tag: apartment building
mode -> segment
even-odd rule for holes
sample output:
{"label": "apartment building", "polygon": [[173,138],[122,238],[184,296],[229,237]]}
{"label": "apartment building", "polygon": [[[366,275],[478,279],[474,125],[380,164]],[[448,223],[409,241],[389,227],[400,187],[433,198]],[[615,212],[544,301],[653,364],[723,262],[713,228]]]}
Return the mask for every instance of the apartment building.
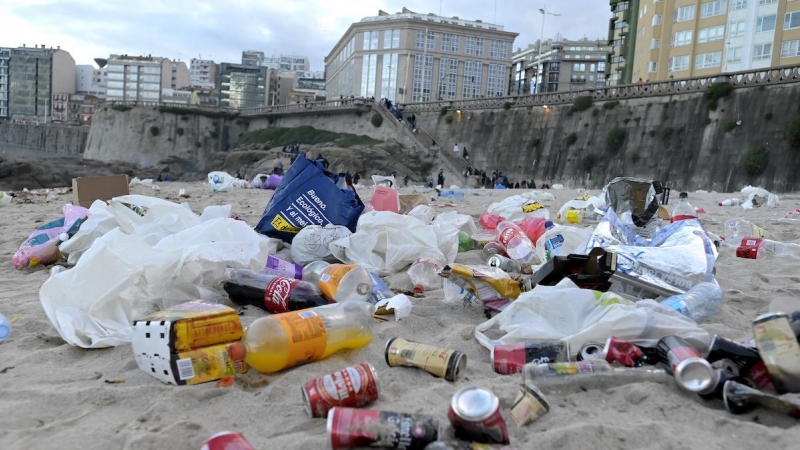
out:
{"label": "apartment building", "polygon": [[216,63],[211,60],[207,60],[192,58],[190,62],[190,85],[194,87],[209,88],[214,88],[216,81]]}
{"label": "apartment building", "polygon": [[510,95],[590,89],[605,86],[607,60],[611,49],[606,39],[591,40],[585,37],[578,40],[563,39],[559,34],[557,38],[542,42],[542,52],[539,53],[539,42],[531,45],[525,50],[512,55],[513,73]]}
{"label": "apartment building", "polygon": [[478,20],[464,20],[459,18],[417,13],[404,8],[400,13],[390,14],[380,10],[377,16],[367,17],[351,25],[325,59],[326,87],[328,98],[333,99],[343,96],[384,97],[401,103],[434,101],[438,99],[455,100],[506,95],[511,67],[511,46],[518,33],[504,31],[503,27]]}
{"label": "apartment building", "polygon": [[612,1],[612,9],[628,8],[619,15],[627,27],[617,28],[613,19],[611,24],[617,29],[629,29],[634,45],[625,63],[630,69],[628,82],[706,76],[722,73],[791,65],[800,63],[800,0],[677,0],[673,1],[635,0],[616,2]]}
{"label": "apartment building", "polygon": [[185,62],[174,60],[171,63],[171,69],[170,86],[164,86],[164,89],[168,87],[174,90],[184,88],[188,88],[190,85],[190,72]]}
{"label": "apartment building", "polygon": [[219,105],[225,107],[239,109],[243,108],[264,106],[268,104],[268,98],[270,91],[270,71],[267,67],[249,64],[224,63],[219,64],[219,75],[217,80],[216,89],[219,93]]}
{"label": "apartment building", "polygon": [[12,48],[6,48],[0,47],[0,120],[4,120],[8,119],[9,115],[8,103],[9,97],[9,69],[11,53]]}
{"label": "apartment building", "polygon": [[98,69],[91,65],[76,65],[76,83],[75,92],[79,94],[90,95],[97,97],[105,97],[105,93],[107,86],[107,79],[108,73],[106,68],[102,68]]}
{"label": "apartment building", "polygon": [[11,49],[8,67],[8,115],[10,119],[39,122],[48,120],[53,114],[52,94],[75,94],[75,62],[71,55],[64,50],[35,46],[34,48],[26,47]]}
{"label": "apartment building", "polygon": [[243,65],[262,66],[265,58],[265,54],[261,51],[251,50],[247,50],[242,52],[241,64]]}
{"label": "apartment building", "polygon": [[130,100],[160,102],[162,89],[171,88],[172,68],[172,62],[168,58],[147,56],[111,55],[108,60],[108,77],[106,94],[107,100]]}

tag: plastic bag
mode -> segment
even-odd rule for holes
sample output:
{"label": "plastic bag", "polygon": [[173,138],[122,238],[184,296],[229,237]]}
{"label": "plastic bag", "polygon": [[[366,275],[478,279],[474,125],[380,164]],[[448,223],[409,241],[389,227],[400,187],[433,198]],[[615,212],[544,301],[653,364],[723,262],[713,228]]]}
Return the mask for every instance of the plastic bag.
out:
{"label": "plastic bag", "polygon": [[779,197],[760,187],[747,186],[740,191],[748,197],[740,206],[745,209],[750,209],[762,206],[775,207],[779,206]]}
{"label": "plastic bag", "polygon": [[86,218],[88,210],[82,207],[68,204],[63,207],[64,217],[40,226],[22,243],[12,258],[13,266],[17,269],[55,262],[62,257],[58,247],[60,241],[60,234],[65,233],[70,236],[75,234]]}
{"label": "plastic bag", "polygon": [[387,211],[399,213],[400,209],[400,196],[395,188],[396,184],[394,176],[383,176],[373,175],[372,179],[375,185],[369,205],[376,211]]}
{"label": "plastic bag", "polygon": [[427,205],[416,205],[412,210],[407,213],[408,216],[413,217],[427,224],[431,223],[434,219],[436,215],[435,210],[431,207]]}
{"label": "plastic bag", "polygon": [[496,229],[497,225],[501,222],[505,220],[505,218],[501,216],[496,214],[492,214],[488,212],[483,212],[479,219],[479,223],[481,227],[488,230],[492,230]]}
{"label": "plastic bag", "polygon": [[216,171],[214,172],[210,172],[207,176],[208,182],[210,186],[212,192],[231,192],[234,188],[234,179],[236,178],[225,172]]}
{"label": "plastic bag", "polygon": [[545,242],[552,237],[559,234],[563,237],[563,242],[555,255],[565,256],[571,254],[587,254],[587,245],[592,236],[593,228],[580,228],[569,226],[555,226],[541,234],[535,244],[537,256],[541,262],[547,262],[547,251]]}
{"label": "plastic bag", "polygon": [[256,228],[258,232],[290,242],[301,229],[309,225],[325,226],[329,224],[342,225],[353,231],[365,206],[352,190],[344,190],[334,187],[339,176],[323,170],[322,163],[314,163],[300,155],[289,169],[269,202],[261,219]]}
{"label": "plastic bag", "polygon": [[[545,341],[561,341],[570,344],[572,356],[576,356],[583,344],[590,342],[604,342],[610,335],[647,347],[654,347],[661,338],[668,335],[678,335],[700,350],[707,348],[711,338],[708,332],[699,327],[694,321],[651,300],[642,300],[632,305],[621,303],[599,305],[594,291],[579,288],[570,280],[564,279],[555,286],[537,286],[531,291],[522,294],[499,314],[476,327],[475,336],[481,345],[490,349],[499,344]],[[489,336],[502,336],[492,340]]]}
{"label": "plastic bag", "polygon": [[540,237],[546,232],[545,223],[549,220],[542,218],[538,218],[531,217],[512,222],[521,228],[535,246]]}
{"label": "plastic bag", "polygon": [[584,198],[571,200],[565,203],[559,210],[558,219],[564,220],[565,218],[566,211],[573,209],[582,210],[589,213],[598,212],[603,212],[599,210],[605,206],[605,200],[597,196],[587,196]]}
{"label": "plastic bag", "polygon": [[466,232],[470,236],[476,232],[477,228],[472,217],[468,215],[459,213],[454,211],[450,211],[437,215],[433,222],[435,224],[445,224],[450,225],[458,229],[458,230]]}
{"label": "plastic bag", "polygon": [[331,243],[330,250],[336,258],[345,263],[359,265],[381,276],[385,276],[399,272],[414,261],[424,249],[437,248],[445,255],[448,263],[452,263],[456,257],[458,246],[458,229],[449,224],[437,224],[427,225],[413,217],[386,212],[371,212],[362,215],[358,223],[358,229],[354,234]]}
{"label": "plastic bag", "polygon": [[271,174],[273,175],[269,175],[266,181],[263,185],[263,188],[273,190],[277,188],[280,184],[284,176],[276,174]]}
{"label": "plastic bag", "polygon": [[329,247],[330,243],[335,241],[352,235],[352,233],[347,227],[332,225],[328,225],[324,227],[316,226],[309,226],[302,229],[295,237],[292,241],[291,252],[291,256],[293,261],[298,264],[305,265],[311,262],[321,260],[329,260],[333,262],[331,251]]}
{"label": "plastic bag", "polygon": [[503,308],[509,301],[518,297],[521,293],[519,281],[513,279],[504,271],[498,268],[483,266],[469,266],[461,264],[450,264],[439,270],[439,275],[449,281],[473,295],[482,302],[484,306],[499,310]]}
{"label": "plastic bag", "polygon": [[540,202],[544,200],[551,200],[555,198],[551,194],[534,191],[508,197],[500,202],[491,204],[487,209],[488,213],[501,216],[510,221],[527,217],[539,217],[549,219],[550,215],[549,212]]}

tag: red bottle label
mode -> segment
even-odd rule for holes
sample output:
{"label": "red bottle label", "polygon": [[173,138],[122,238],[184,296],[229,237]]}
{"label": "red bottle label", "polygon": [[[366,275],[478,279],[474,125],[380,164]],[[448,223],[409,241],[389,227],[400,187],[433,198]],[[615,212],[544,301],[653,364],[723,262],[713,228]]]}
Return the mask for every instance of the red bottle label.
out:
{"label": "red bottle label", "polygon": [[517,236],[520,231],[512,227],[504,229],[498,238],[499,242],[505,247],[507,247],[510,240]]}
{"label": "red bottle label", "polygon": [[699,218],[697,216],[689,215],[676,215],[678,216],[673,216],[671,219],[671,223],[674,223],[683,220],[691,219],[695,219]]}
{"label": "red bottle label", "polygon": [[300,280],[293,279],[279,276],[277,276],[268,283],[264,293],[264,299],[265,309],[269,312],[275,314],[280,313],[289,312],[289,301],[290,295]]}

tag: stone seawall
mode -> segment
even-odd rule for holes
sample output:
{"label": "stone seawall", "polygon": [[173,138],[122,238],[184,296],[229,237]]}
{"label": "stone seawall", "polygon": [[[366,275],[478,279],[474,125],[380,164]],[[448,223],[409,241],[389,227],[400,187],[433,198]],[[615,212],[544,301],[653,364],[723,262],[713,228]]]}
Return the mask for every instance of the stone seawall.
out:
{"label": "stone seawall", "polygon": [[56,125],[39,125],[4,123],[0,122],[0,150],[10,149],[14,150],[25,149],[68,155],[83,155],[89,132],[89,127],[71,127]]}

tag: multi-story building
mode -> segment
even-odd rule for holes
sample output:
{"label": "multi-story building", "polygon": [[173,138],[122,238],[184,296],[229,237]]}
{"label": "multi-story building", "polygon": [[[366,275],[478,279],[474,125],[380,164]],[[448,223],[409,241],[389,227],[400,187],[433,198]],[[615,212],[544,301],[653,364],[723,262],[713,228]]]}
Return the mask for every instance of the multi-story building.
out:
{"label": "multi-story building", "polygon": [[0,47],[0,120],[8,119],[9,115],[8,103],[9,97],[9,69],[11,53],[12,49]]}
{"label": "multi-story building", "polygon": [[511,55],[514,65],[513,77],[511,81],[510,95],[521,95],[531,93],[552,92],[588,89],[605,86],[606,60],[610,52],[610,47],[605,39],[590,40],[586,38],[575,40],[563,39],[559,35],[554,39],[543,42],[541,54],[539,50],[539,42],[531,45],[525,50]]}
{"label": "multi-story building", "polygon": [[612,20],[612,27],[619,29],[630,28],[629,39],[635,42],[632,50],[628,49],[623,73],[630,72],[630,78],[622,78],[628,82],[706,76],[723,73],[790,65],[800,63],[800,2],[793,0],[696,0],[662,1],[631,0],[612,2],[612,8],[628,8],[619,15],[628,25],[620,27]]}
{"label": "multi-story building", "polygon": [[275,70],[301,72],[310,71],[310,62],[307,56],[289,55],[281,55],[279,56],[274,56],[264,57],[261,65],[263,65]]}
{"label": "multi-story building", "polygon": [[171,88],[172,68],[172,63],[168,58],[147,56],[111,55],[107,62],[108,76],[106,95],[108,100],[133,100],[158,102],[161,98],[162,89]]}
{"label": "multi-story building", "polygon": [[[519,48],[512,55],[512,67],[509,85],[509,95],[516,95],[533,94],[536,86],[536,76],[537,66],[533,62],[539,55],[539,50],[540,42],[538,41],[534,44],[529,44],[525,50]],[[542,49],[550,43],[549,39],[544,45]]]}
{"label": "multi-story building", "polygon": [[190,62],[190,85],[194,87],[211,88],[215,88],[216,78],[216,63],[211,60],[207,60],[192,58]]}
{"label": "multi-story building", "polygon": [[325,59],[326,87],[328,98],[333,99],[343,96],[384,97],[401,103],[430,101],[440,99],[453,100],[506,95],[511,63],[511,44],[518,34],[504,31],[502,26],[475,20],[464,20],[457,17],[444,17],[433,14],[420,14],[403,8],[401,13],[391,14],[381,11],[375,17],[367,17],[351,25]]}
{"label": "multi-story building", "polygon": [[84,99],[80,106],[79,113],[79,118],[81,125],[91,125],[95,104],[102,100],[101,98],[90,95],[84,95]]}
{"label": "multi-story building", "polygon": [[242,56],[241,63],[243,65],[262,66],[265,58],[264,53],[265,52],[253,50],[247,50],[242,52]]}
{"label": "multi-story building", "polygon": [[219,93],[219,106],[238,109],[243,108],[264,106],[268,104],[268,96],[270,81],[270,69],[264,66],[228,63],[219,64],[219,71],[216,88]]}
{"label": "multi-story building", "polygon": [[608,40],[612,50],[607,59],[606,83],[611,85],[622,84],[628,84],[632,82],[633,63],[636,46],[636,34],[631,34],[631,30],[637,30],[638,16],[634,11],[638,11],[640,0],[610,0],[612,15],[609,24],[609,31]]}
{"label": "multi-story building", "polygon": [[[173,60],[171,63],[171,73],[170,84],[168,87],[174,90],[189,87],[190,83],[190,73],[186,64],[181,61]],[[163,87],[167,89],[167,86]]]}
{"label": "multi-story building", "polygon": [[9,64],[9,87],[8,114],[11,119],[38,121],[47,121],[48,116],[52,116],[53,112],[52,94],[73,94],[75,90],[75,61],[69,53],[63,50],[36,46],[32,48],[26,47],[12,49]]}
{"label": "multi-story building", "polygon": [[105,93],[107,86],[107,68],[97,69],[91,65],[76,65],[76,83],[75,92],[79,94],[90,95],[98,97],[105,97]]}

